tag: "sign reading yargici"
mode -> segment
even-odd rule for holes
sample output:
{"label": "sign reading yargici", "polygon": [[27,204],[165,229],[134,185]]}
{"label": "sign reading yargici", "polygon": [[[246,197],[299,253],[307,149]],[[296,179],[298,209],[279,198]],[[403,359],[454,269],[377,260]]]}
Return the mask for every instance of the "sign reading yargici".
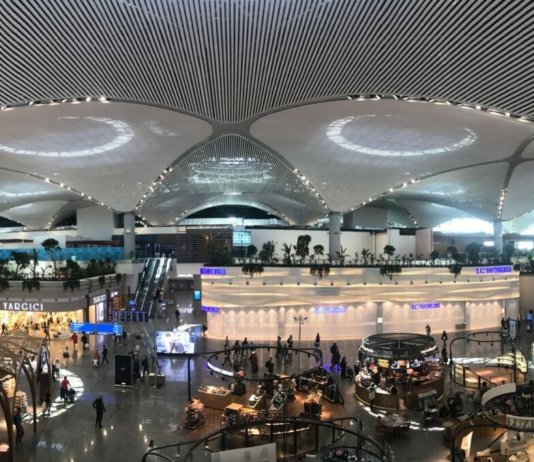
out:
{"label": "sign reading yargici", "polygon": [[502,266],[494,266],[476,267],[474,272],[478,275],[487,274],[493,274],[512,273],[513,267],[510,265],[504,265]]}
{"label": "sign reading yargici", "polygon": [[37,312],[44,312],[44,307],[42,302],[37,302],[15,301],[10,301],[8,302],[2,302],[1,309],[5,311],[16,311]]}

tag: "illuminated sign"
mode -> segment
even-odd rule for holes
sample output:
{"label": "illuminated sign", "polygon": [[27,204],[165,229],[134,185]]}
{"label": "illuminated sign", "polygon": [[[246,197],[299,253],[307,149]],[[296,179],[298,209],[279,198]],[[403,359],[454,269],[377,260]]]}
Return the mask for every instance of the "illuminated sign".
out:
{"label": "illuminated sign", "polygon": [[204,267],[200,268],[200,274],[203,275],[222,276],[226,275],[226,268],[208,267]]}
{"label": "illuminated sign", "polygon": [[69,325],[71,334],[72,333],[100,334],[105,335],[122,335],[123,329],[121,324],[113,323],[72,323]]}
{"label": "illuminated sign", "polygon": [[212,313],[220,313],[220,307],[210,306],[203,305],[201,309],[202,311]]}
{"label": "illuminated sign", "polygon": [[106,294],[102,294],[93,297],[93,303],[95,304],[100,303],[106,301]]}
{"label": "illuminated sign", "polygon": [[176,278],[181,279],[193,279],[193,274],[185,273],[180,273],[178,274],[177,274]]}
{"label": "illuminated sign", "polygon": [[411,309],[413,310],[428,309],[436,309],[441,307],[441,303],[437,303],[436,302],[432,303],[415,303],[411,305]]}
{"label": "illuminated sign", "polygon": [[8,311],[27,311],[40,312],[44,311],[43,303],[39,302],[3,302],[3,310]]}
{"label": "illuminated sign", "polygon": [[318,314],[330,314],[345,313],[347,308],[343,306],[331,306],[329,307],[314,307],[312,310],[313,313]]}
{"label": "illuminated sign", "polygon": [[477,267],[475,270],[476,274],[493,274],[508,273],[512,273],[512,269],[513,269],[511,265],[508,265],[504,266],[495,266],[481,267]]}
{"label": "illuminated sign", "polygon": [[389,368],[390,365],[389,360],[380,358],[378,359],[377,360],[377,366],[380,367],[385,368]]}
{"label": "illuminated sign", "polygon": [[221,375],[232,377],[234,376],[234,373],[220,368],[211,364],[212,363],[208,362],[206,363],[208,368]]}

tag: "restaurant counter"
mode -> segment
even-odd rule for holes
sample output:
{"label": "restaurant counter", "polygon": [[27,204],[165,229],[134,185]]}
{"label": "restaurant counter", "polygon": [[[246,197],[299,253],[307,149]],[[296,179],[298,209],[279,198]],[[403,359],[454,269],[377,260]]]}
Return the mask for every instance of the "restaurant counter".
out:
{"label": "restaurant counter", "polygon": [[[393,395],[379,388],[376,388],[375,398],[373,402],[373,407],[385,409],[399,409],[399,395]],[[355,383],[355,395],[357,399],[365,404],[369,405],[369,390],[365,387],[356,382]]]}

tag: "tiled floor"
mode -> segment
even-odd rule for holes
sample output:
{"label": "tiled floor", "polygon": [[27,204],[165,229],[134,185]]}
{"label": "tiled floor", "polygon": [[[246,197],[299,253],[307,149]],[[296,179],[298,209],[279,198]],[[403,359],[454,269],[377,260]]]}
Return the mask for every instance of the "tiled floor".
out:
{"label": "tiled floor", "polygon": [[[125,346],[117,346],[109,342],[111,365],[98,368],[92,368],[91,352],[80,353],[67,367],[69,375],[80,379],[76,401],[73,405],[56,404],[51,418],[39,418],[37,434],[33,433],[30,423],[26,422],[26,432],[23,443],[16,448],[16,461],[41,462],[140,461],[150,439],[154,439],[157,446],[197,437],[217,428],[219,424],[219,411],[208,413],[208,423],[193,432],[183,429],[184,417],[183,411],[187,400],[187,368],[185,359],[161,358],[160,363],[166,377],[166,385],[159,389],[140,383],[131,388],[114,388],[113,352],[126,353],[137,343],[145,350],[145,341],[135,339]],[[445,461],[449,452],[443,443],[441,428],[421,429],[420,416],[414,415],[418,421],[408,437],[388,439],[399,462]],[[374,417],[353,398],[353,385],[348,382],[342,382],[346,405],[334,407],[337,416],[357,416],[363,419],[365,433],[374,434]],[[210,375],[204,366],[205,359],[198,359],[193,363],[192,384],[193,394],[200,384],[222,384],[220,377]],[[94,429],[95,413],[91,405],[98,393],[102,393],[108,410],[104,417],[104,429]],[[342,353],[352,364],[356,357],[358,341],[338,342]],[[208,351],[222,348],[222,341],[202,340],[201,347]],[[57,357],[66,344],[67,340],[54,340],[52,344],[53,358]],[[161,328],[174,324],[172,319],[155,322]],[[524,349],[530,352],[529,339],[523,339]],[[482,346],[470,346],[465,348],[474,348],[482,354]],[[324,341],[323,346],[325,355],[330,344]],[[190,320],[191,315],[183,315],[186,321]],[[91,348],[95,347],[94,337],[91,341]],[[194,460],[209,460],[206,456]],[[99,346],[105,340],[100,337]]]}

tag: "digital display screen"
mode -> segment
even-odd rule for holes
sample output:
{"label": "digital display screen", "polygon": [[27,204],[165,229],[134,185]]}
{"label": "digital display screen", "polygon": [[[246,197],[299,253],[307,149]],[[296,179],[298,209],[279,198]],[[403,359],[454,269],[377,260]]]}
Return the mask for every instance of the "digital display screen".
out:
{"label": "digital display screen", "polygon": [[155,342],[157,353],[162,354],[194,353],[195,347],[194,339],[195,335],[188,331],[182,331],[175,330],[171,331],[156,331],[156,335]]}
{"label": "digital display screen", "polygon": [[193,296],[193,300],[198,301],[202,300],[201,299],[201,291],[199,290],[194,290]]}
{"label": "digital display screen", "polygon": [[234,229],[233,234],[233,246],[240,247],[245,247],[251,245],[251,232],[249,231],[243,230],[235,231]]}
{"label": "digital display screen", "polygon": [[83,333],[90,334],[113,335],[122,335],[123,331],[122,325],[117,323],[70,323],[70,332],[79,334]]}

